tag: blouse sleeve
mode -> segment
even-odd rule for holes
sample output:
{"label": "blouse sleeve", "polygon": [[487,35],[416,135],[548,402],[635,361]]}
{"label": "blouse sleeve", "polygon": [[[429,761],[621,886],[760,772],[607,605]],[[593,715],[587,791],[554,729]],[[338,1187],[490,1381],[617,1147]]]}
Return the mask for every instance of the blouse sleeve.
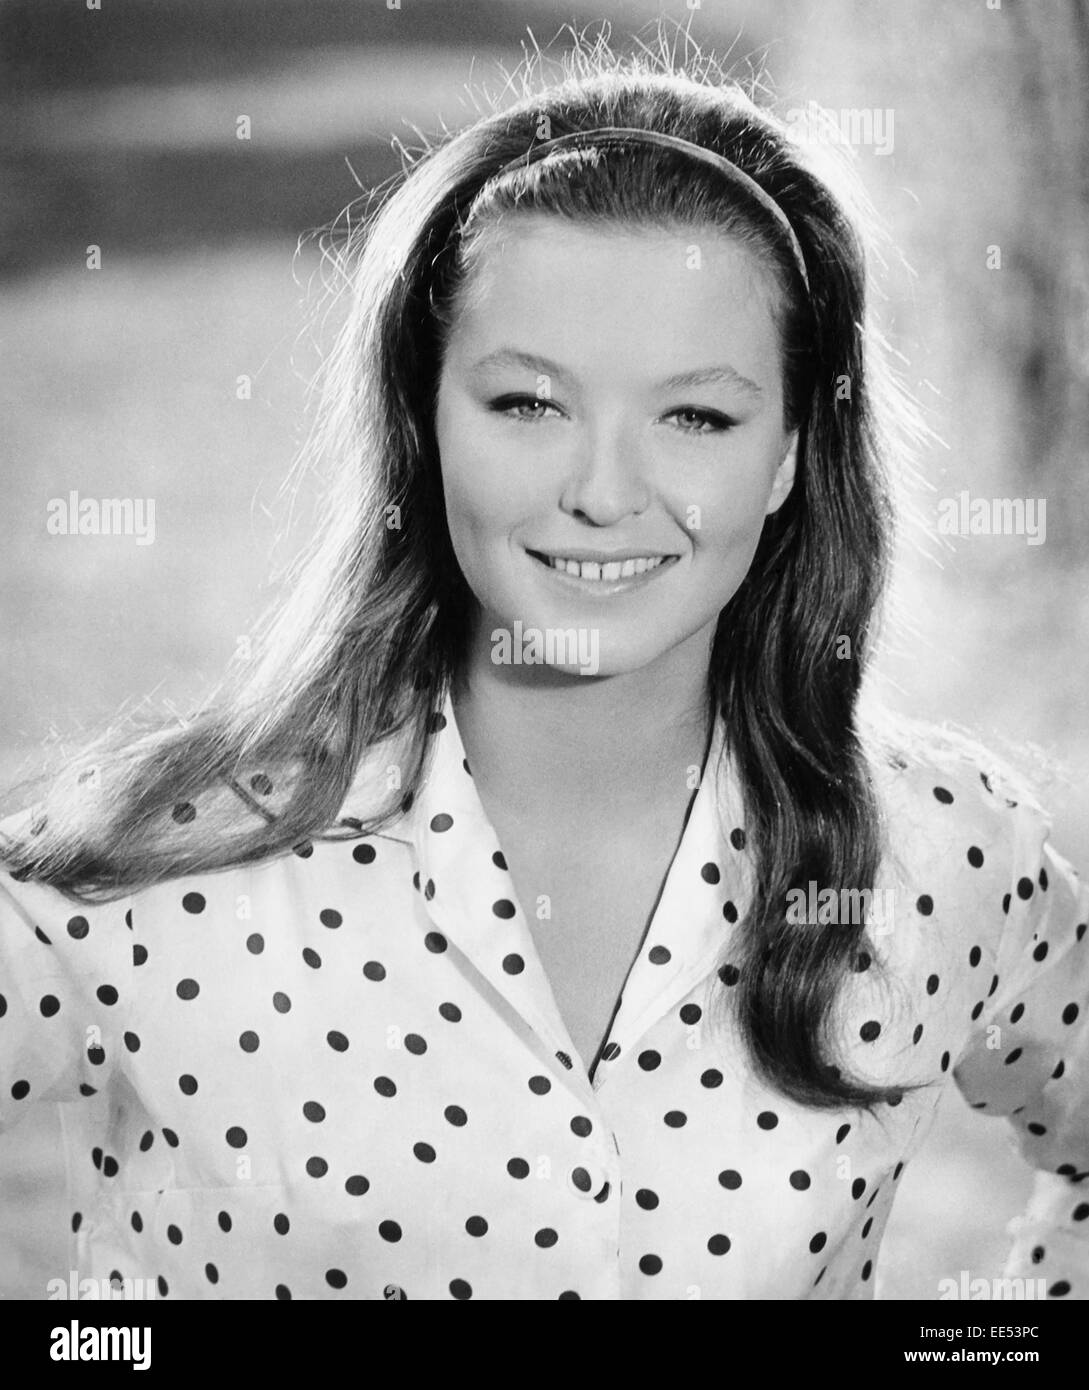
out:
{"label": "blouse sleeve", "polygon": [[133,965],[130,900],[85,907],[41,883],[16,881],[9,872],[0,871],[0,1131],[13,1126],[35,1101],[70,1102],[105,1089],[124,1043],[124,1017],[130,997]]}
{"label": "blouse sleeve", "polygon": [[1089,1125],[1089,887],[1048,841],[1049,824],[1039,812],[1019,804],[1011,816],[1014,846],[1007,894],[998,910],[1007,913],[994,964],[994,988],[954,1068],[955,1081],[968,1103],[982,1114],[1007,1118],[1022,1156],[1038,1170],[1027,1211],[1010,1226],[1015,1239],[1002,1276],[1046,1281],[1047,1296],[1089,1299]]}

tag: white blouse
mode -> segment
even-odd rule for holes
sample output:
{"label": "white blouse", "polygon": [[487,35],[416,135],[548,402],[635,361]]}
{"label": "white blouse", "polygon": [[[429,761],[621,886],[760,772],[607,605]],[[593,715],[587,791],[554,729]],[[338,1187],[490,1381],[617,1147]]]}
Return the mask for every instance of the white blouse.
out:
{"label": "white blouse", "polygon": [[[0,874],[0,1123],[11,1124],[35,1102],[60,1102],[72,1211],[70,1265],[83,1278],[153,1280],[161,1297],[231,1299],[871,1299],[883,1231],[903,1170],[926,1138],[941,1092],[953,1080],[983,1117],[1006,1117],[1026,1160],[1042,1171],[1004,1274],[1046,1281],[1048,1297],[1087,1298],[1089,1293],[1089,944],[1089,893],[1048,843],[1044,815],[993,790],[986,774],[962,765],[877,770],[892,850],[880,881],[871,951],[860,952],[837,1012],[845,1064],[869,1079],[924,1085],[871,1115],[805,1109],[757,1081],[719,997],[738,980],[733,955],[750,869],[734,776],[712,777],[721,728],[646,937],[628,976],[602,1058],[589,1077],[570,1040],[475,788],[449,698],[432,739],[429,775],[412,807],[384,834],[307,846],[268,862],[163,883],[113,904],[82,908],[53,889]],[[173,809],[178,835],[204,813],[200,801]],[[366,779],[361,773],[341,814],[359,813]],[[274,797],[269,776],[250,779],[254,800]]]}

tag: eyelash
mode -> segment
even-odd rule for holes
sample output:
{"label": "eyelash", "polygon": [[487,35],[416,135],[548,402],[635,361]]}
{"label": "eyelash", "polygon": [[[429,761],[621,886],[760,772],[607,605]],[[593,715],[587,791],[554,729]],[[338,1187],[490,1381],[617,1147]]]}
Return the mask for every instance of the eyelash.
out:
{"label": "eyelash", "polygon": [[[698,417],[701,423],[707,425],[708,429],[680,427],[681,433],[698,436],[724,433],[736,426],[737,422],[718,412],[691,407],[680,407],[669,414]],[[511,419],[523,424],[531,424],[545,417],[539,414],[533,416],[511,415],[511,411],[527,406],[534,407],[554,407],[554,403],[546,399],[529,395],[512,395],[499,398],[489,403],[489,409],[495,413],[508,415]]]}

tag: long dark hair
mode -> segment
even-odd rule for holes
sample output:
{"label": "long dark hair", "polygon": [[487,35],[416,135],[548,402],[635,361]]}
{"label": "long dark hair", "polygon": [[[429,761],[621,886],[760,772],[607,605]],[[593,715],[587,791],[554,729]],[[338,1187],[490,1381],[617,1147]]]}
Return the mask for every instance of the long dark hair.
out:
{"label": "long dark hair", "polygon": [[[881,429],[891,403],[876,341],[866,329],[866,266],[858,223],[779,122],[707,61],[699,76],[652,57],[616,58],[601,42],[567,57],[563,79],[536,84],[527,70],[525,96],[423,153],[394,191],[353,230],[335,256],[351,306],[324,371],[320,409],[307,460],[333,474],[315,541],[289,577],[287,596],[262,624],[254,661],[236,663],[213,698],[183,727],[116,731],[90,747],[81,762],[56,780],[4,856],[14,871],[87,901],[107,899],[168,878],[227,867],[304,847],[314,838],[381,831],[415,794],[424,766],[429,725],[459,667],[473,599],[454,559],[446,525],[432,412],[444,337],[484,228],[521,208],[576,220],[710,227],[744,239],[778,283],[786,426],[800,430],[796,481],[787,502],[767,521],[749,574],[720,616],[709,672],[709,702],[723,718],[742,791],[755,880],[740,931],[745,953],[730,996],[756,1069],[787,1096],[814,1106],[872,1105],[894,1094],[842,1075],[828,1059],[832,1005],[864,938],[864,926],[793,927],[785,920],[788,891],[814,881],[824,887],[872,888],[882,857],[879,810],[857,710],[892,542],[893,512]],[[542,139],[598,126],[632,126],[675,134],[726,156],[758,182],[786,212],[804,252],[811,286],[807,295],[774,220],[708,171],[669,151],[642,147],[563,154],[497,178],[496,171]],[[380,743],[394,749],[401,782],[362,820],[337,820],[363,758]],[[218,787],[224,794],[195,822],[193,802]]]}

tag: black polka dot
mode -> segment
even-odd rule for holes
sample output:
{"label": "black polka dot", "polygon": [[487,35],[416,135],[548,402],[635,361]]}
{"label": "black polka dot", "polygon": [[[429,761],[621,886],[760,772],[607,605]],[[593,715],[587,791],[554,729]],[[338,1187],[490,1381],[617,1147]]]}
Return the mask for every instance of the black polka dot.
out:
{"label": "black polka dot", "polygon": [[811,1253],[817,1254],[824,1248],[827,1242],[827,1234],[821,1230],[815,1234],[811,1239],[809,1243],[809,1249]]}
{"label": "black polka dot", "polygon": [[881,1029],[880,1023],[875,1020],[870,1020],[863,1024],[859,1031],[860,1037],[864,1042],[872,1042],[879,1036]]}
{"label": "black polka dot", "polygon": [[514,917],[515,913],[515,908],[513,903],[509,899],[502,898],[495,901],[492,905],[492,912],[498,918],[506,920]]}
{"label": "black polka dot", "polygon": [[655,1254],[646,1254],[641,1256],[638,1263],[640,1271],[647,1275],[656,1275],[661,1271],[663,1262],[659,1256]]}
{"label": "black polka dot", "polygon": [[199,984],[194,980],[189,977],[180,981],[176,988],[176,992],[179,998],[186,1001],[190,1001],[198,996],[200,989]]}
{"label": "black polka dot", "polygon": [[391,1078],[384,1076],[379,1076],[374,1079],[373,1085],[375,1090],[378,1094],[388,1098],[395,1096],[397,1092],[397,1086]]}
{"label": "black polka dot", "polygon": [[731,1249],[731,1243],[729,1237],[724,1234],[715,1234],[710,1237],[707,1243],[707,1248],[712,1255],[720,1256],[725,1254]]}
{"label": "black polka dot", "polygon": [[803,1191],[807,1189],[811,1186],[811,1179],[809,1175],[806,1171],[800,1169],[792,1172],[789,1179],[791,1187],[799,1191]]}
{"label": "black polka dot", "polygon": [[511,953],[503,958],[502,965],[504,972],[510,975],[516,975],[522,973],[525,967],[525,963],[522,957],[516,953]]}
{"label": "black polka dot", "polygon": [[655,1210],[659,1205],[660,1200],[657,1194],[653,1190],[645,1188],[639,1188],[635,1194],[635,1199],[638,1206],[644,1210]]}
{"label": "black polka dot", "polygon": [[718,866],[712,862],[708,862],[701,867],[700,874],[703,881],[708,884],[713,885],[717,884],[720,880],[721,875]]}
{"label": "black polka dot", "polygon": [[376,855],[376,850],[372,845],[365,843],[354,846],[352,856],[354,861],[360,864],[367,865],[374,862]]}
{"label": "black polka dot", "polygon": [[352,1196],[358,1196],[365,1195],[369,1188],[369,1181],[364,1175],[353,1175],[346,1180],[345,1185],[345,1189],[348,1194]]}
{"label": "black polka dot", "polygon": [[465,1228],[468,1234],[476,1238],[484,1237],[488,1230],[488,1222],[481,1216],[475,1215],[468,1218],[465,1223]]}
{"label": "black polka dot", "polygon": [[274,1009],[281,1014],[285,1014],[291,1010],[291,1001],[288,995],[280,990],[274,993],[272,1001]]}
{"label": "black polka dot", "polygon": [[363,968],[363,973],[365,977],[373,981],[383,981],[386,977],[386,971],[384,966],[378,961],[368,961]]}
{"label": "black polka dot", "polygon": [[325,1159],[319,1156],[312,1156],[307,1161],[305,1167],[309,1176],[316,1178],[321,1178],[327,1174],[329,1165]]}
{"label": "black polka dot", "polygon": [[553,1247],[558,1242],[558,1233],[552,1228],[546,1227],[538,1230],[534,1236],[534,1241],[537,1246],[543,1249]]}
{"label": "black polka dot", "polygon": [[198,1084],[196,1078],[189,1074],[184,1074],[179,1077],[178,1085],[184,1095],[194,1095],[198,1089]]}
{"label": "black polka dot", "polygon": [[768,1111],[763,1111],[758,1114],[757,1119],[757,1126],[763,1130],[769,1131],[775,1129],[779,1122],[778,1116],[774,1112]]}
{"label": "black polka dot", "polygon": [[931,915],[933,911],[933,899],[928,895],[925,894],[918,897],[916,904],[916,908],[919,914],[925,916]]}
{"label": "black polka dot", "polygon": [[85,939],[89,932],[89,924],[86,918],[80,915],[76,915],[69,919],[67,923],[66,929],[70,937],[79,940]]}
{"label": "black polka dot", "polygon": [[425,938],[425,945],[429,951],[436,954],[444,952],[447,948],[447,940],[441,933],[433,931],[429,931]]}
{"label": "black polka dot", "polygon": [[206,905],[206,901],[203,895],[197,892],[189,892],[184,895],[182,899],[182,907],[188,913],[196,915],[204,911]]}
{"label": "black polka dot", "polygon": [[719,1184],[728,1190],[736,1190],[742,1186],[742,1176],[737,1170],[727,1169],[719,1173],[718,1178]]}
{"label": "black polka dot", "polygon": [[970,865],[975,868],[980,868],[984,862],[984,857],[983,852],[979,847],[972,845],[967,852],[967,858]]}
{"label": "black polka dot", "polygon": [[659,1067],[662,1059],[660,1053],[654,1050],[645,1050],[639,1054],[637,1061],[640,1068],[646,1071],[654,1070]]}
{"label": "black polka dot", "polygon": [[242,1127],[234,1126],[227,1130],[226,1135],[226,1142],[233,1148],[241,1149],[246,1145],[248,1137],[246,1132]]}
{"label": "black polka dot", "polygon": [[402,1237],[402,1228],[396,1221],[387,1219],[380,1222],[379,1227],[379,1234],[385,1240],[392,1243],[399,1241]]}
{"label": "black polka dot", "polygon": [[954,798],[952,793],[945,788],[940,786],[933,787],[933,795],[941,804],[952,804]]}
{"label": "black polka dot", "polygon": [[671,958],[671,954],[667,947],[658,945],[651,948],[647,955],[650,962],[657,965],[668,963]]}
{"label": "black polka dot", "polygon": [[340,912],[334,909],[326,908],[319,913],[319,919],[322,925],[330,929],[338,929],[342,924],[343,919]]}

